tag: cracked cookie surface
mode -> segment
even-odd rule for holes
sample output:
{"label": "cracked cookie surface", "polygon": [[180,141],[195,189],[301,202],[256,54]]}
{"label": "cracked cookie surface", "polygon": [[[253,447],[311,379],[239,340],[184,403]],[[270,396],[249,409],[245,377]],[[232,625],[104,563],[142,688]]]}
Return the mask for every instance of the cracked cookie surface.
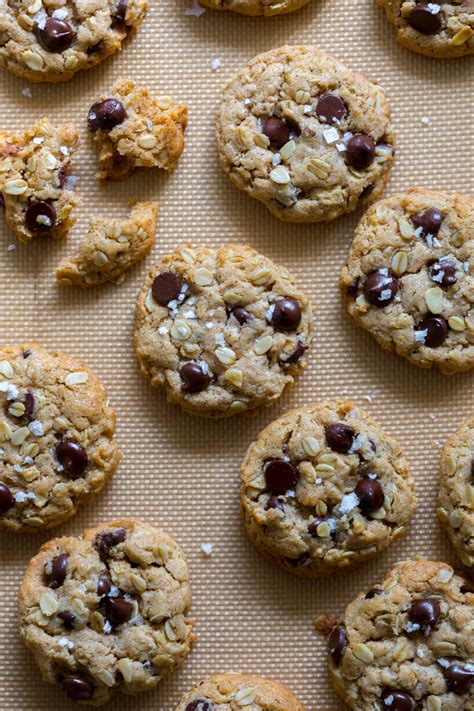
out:
{"label": "cracked cookie surface", "polygon": [[99,169],[97,173],[97,178],[119,180],[129,176],[137,167],[157,167],[170,171],[174,168],[184,148],[184,133],[187,123],[187,106],[177,104],[168,96],[152,97],[146,88],[139,88],[130,80],[121,80],[115,84],[110,93],[103,96],[91,106],[87,119],[87,124],[97,151]]}
{"label": "cracked cookie surface", "polygon": [[0,348],[0,527],[16,532],[32,532],[53,527],[73,516],[79,505],[88,501],[100,490],[114,473],[120,460],[120,453],[114,440],[115,413],[108,403],[104,386],[89,368],[80,361],[58,351],[50,352],[35,343]]}
{"label": "cracked cookie surface", "polygon": [[371,558],[406,533],[409,520],[415,509],[414,483],[397,441],[387,436],[371,418],[351,402],[336,401],[290,411],[267,426],[250,446],[242,463],[241,508],[245,527],[252,542],[270,561],[297,575],[314,578],[330,576]]}
{"label": "cracked cookie surface", "polygon": [[306,365],[305,353],[311,342],[313,331],[313,316],[308,300],[286,268],[278,265],[249,247],[233,244],[216,249],[186,246],[161,259],[150,272],[138,297],[135,315],[135,348],[143,373],[149,377],[153,385],[165,388],[169,402],[178,403],[188,412],[210,417],[223,417],[273,403]]}
{"label": "cracked cookie surface", "polygon": [[11,133],[0,132],[0,191],[5,209],[5,218],[10,228],[23,243],[37,237],[50,236],[54,238],[62,238],[67,235],[75,221],[71,214],[73,209],[79,202],[78,195],[69,188],[69,179],[67,175],[71,159],[77,149],[78,137],[77,129],[72,124],[56,127],[48,119],[43,118],[30,128],[18,133]]}
{"label": "cracked cookie surface", "polygon": [[346,265],[342,270],[340,285],[347,302],[347,309],[358,325],[370,332],[383,348],[396,352],[420,367],[437,367],[446,374],[469,369],[474,365],[474,314],[472,307],[474,284],[471,272],[474,266],[474,198],[415,188],[404,194],[386,199],[369,208],[357,227]]}
{"label": "cracked cookie surface", "polygon": [[45,680],[60,685],[72,699],[95,705],[103,704],[119,691],[130,695],[155,688],[160,681],[182,663],[190,650],[193,639],[191,623],[187,618],[191,597],[187,564],[182,551],[169,535],[147,524],[131,519],[125,519],[103,524],[88,530],[80,537],[56,538],[44,544],[28,566],[20,593],[20,628],[23,639],[34,655]]}
{"label": "cracked cookie surface", "polygon": [[221,167],[237,187],[261,202],[280,219],[295,222],[311,222],[331,220],[375,199],[380,195],[389,176],[394,154],[395,135],[391,125],[390,111],[383,89],[321,50],[306,46],[285,46],[255,57],[236,74],[225,87],[217,116],[217,140]]}
{"label": "cracked cookie surface", "polygon": [[339,623],[332,631],[328,639],[329,668],[335,688],[350,708],[360,711],[459,711],[472,709],[472,683],[474,679],[474,597],[471,585],[444,563],[417,559],[398,563],[379,586],[359,595],[347,608]]}
{"label": "cracked cookie surface", "polygon": [[270,16],[289,13],[299,9],[306,4],[309,0],[202,0],[200,4],[214,9],[227,10],[250,16]]}
{"label": "cracked cookie surface", "polygon": [[158,212],[158,206],[152,202],[139,202],[133,206],[130,216],[126,219],[116,219],[93,217],[87,234],[74,255],[63,260],[56,270],[56,278],[63,285],[75,284],[84,287],[94,286],[119,279],[123,273],[147,255],[154,244]]}
{"label": "cracked cookie surface", "polygon": [[441,58],[451,58],[474,54],[474,5],[472,0],[454,0],[450,2],[426,2],[418,0],[377,0],[378,4],[385,9],[387,17],[397,31],[397,40],[404,46],[413,51],[429,56]]}
{"label": "cracked cookie surface", "polygon": [[472,573],[474,572],[474,417],[472,416],[462,424],[456,432],[448,439],[443,448],[440,463],[440,489],[438,515],[441,523],[448,534],[459,557]]}
{"label": "cracked cookie surface", "polygon": [[202,681],[189,692],[184,694],[175,711],[239,711],[243,709],[247,711],[305,711],[303,707],[287,687],[276,681],[264,679],[252,674],[222,673]]}
{"label": "cracked cookie surface", "polygon": [[35,82],[56,82],[68,80],[79,70],[90,68],[120,49],[124,40],[140,26],[148,6],[147,0],[0,0],[0,64],[17,76]]}

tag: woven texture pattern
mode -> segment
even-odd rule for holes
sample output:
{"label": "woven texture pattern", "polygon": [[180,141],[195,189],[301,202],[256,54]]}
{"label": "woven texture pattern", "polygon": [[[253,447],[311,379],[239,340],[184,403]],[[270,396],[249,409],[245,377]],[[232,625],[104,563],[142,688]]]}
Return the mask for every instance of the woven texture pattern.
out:
{"label": "woven texture pattern", "polygon": [[[45,115],[56,121],[78,122],[82,144],[74,170],[82,200],[78,224],[64,244],[41,239],[21,246],[0,222],[0,323],[3,343],[34,340],[83,359],[104,381],[118,417],[118,439],[125,457],[113,481],[95,501],[55,532],[32,537],[1,535],[0,704],[4,711],[78,708],[57,689],[43,683],[30,655],[20,642],[16,621],[17,593],[27,561],[51,535],[74,534],[112,517],[135,516],[167,530],[184,547],[192,573],[193,611],[198,641],[186,664],[154,693],[136,698],[120,696],[109,706],[115,710],[172,711],[181,694],[205,674],[233,670],[273,676],[288,684],[309,710],[335,711],[344,708],[330,687],[326,669],[325,643],[313,630],[313,618],[326,611],[338,612],[360,590],[372,587],[395,561],[416,554],[454,562],[454,553],[439,531],[435,515],[440,444],[472,410],[473,372],[449,377],[421,370],[381,350],[370,337],[356,328],[341,305],[337,282],[358,216],[353,214],[328,225],[298,226],[280,223],[267,210],[236,190],[218,169],[213,119],[222,83],[254,55],[285,43],[318,45],[383,84],[387,90],[398,135],[397,159],[387,194],[394,194],[412,185],[474,193],[472,113],[473,58],[440,62],[412,54],[397,45],[392,29],[373,0],[313,0],[299,12],[266,20],[207,10],[200,18],[185,15],[191,0],[154,1],[139,34],[116,57],[60,86],[32,85],[32,99],[22,94],[26,83],[2,72],[0,79],[1,127],[13,131]],[[247,243],[287,267],[299,278],[316,307],[316,337],[309,368],[277,406],[253,418],[239,417],[224,422],[194,419],[174,408],[140,376],[132,348],[134,302],[147,268],[161,255],[187,241],[210,246],[231,241]],[[239,464],[248,445],[264,425],[290,407],[342,395],[366,407],[389,433],[399,438],[418,483],[419,506],[407,539],[356,572],[318,583],[295,579],[265,563],[247,540],[240,523],[238,506]],[[133,79],[157,94],[167,94],[190,107],[185,151],[173,175],[144,170],[123,183],[100,186],[94,177],[95,162],[85,123],[88,107],[120,77]],[[109,285],[85,291],[56,287],[53,269],[85,232],[88,215],[125,214],[130,196],[160,202],[157,243],[146,264],[136,265],[121,285]],[[201,543],[213,543],[214,554],[207,559],[200,550]],[[210,61],[219,58],[222,66],[213,72]]]}

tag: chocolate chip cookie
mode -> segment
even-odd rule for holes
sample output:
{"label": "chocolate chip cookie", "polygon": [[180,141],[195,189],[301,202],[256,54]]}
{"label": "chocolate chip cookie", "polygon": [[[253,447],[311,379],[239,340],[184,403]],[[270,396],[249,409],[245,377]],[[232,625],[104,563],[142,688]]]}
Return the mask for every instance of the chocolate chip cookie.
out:
{"label": "chocolate chip cookie", "polygon": [[447,564],[417,559],[398,563],[381,584],[358,596],[347,608],[340,622],[332,631],[328,639],[329,668],[335,688],[350,708],[360,711],[375,709],[382,711],[414,711],[420,709],[428,711],[458,711],[472,709],[474,672],[474,589]]}
{"label": "chocolate chip cookie", "polygon": [[96,217],[92,218],[87,234],[74,255],[62,261],[56,271],[56,279],[63,285],[78,285],[82,287],[88,287],[119,279],[128,269],[146,256],[154,243],[158,212],[158,206],[152,202],[137,202],[133,208],[128,219],[116,219]]}
{"label": "chocolate chip cookie", "polygon": [[442,451],[440,465],[440,490],[438,514],[441,523],[448,534],[462,562],[474,572],[474,422],[474,415],[462,424],[459,428],[447,441]]}
{"label": "chocolate chip cookie", "polygon": [[87,124],[97,151],[99,168],[97,178],[120,180],[129,176],[137,167],[158,167],[169,171],[174,168],[184,148],[184,132],[187,122],[187,107],[176,103],[168,96],[153,98],[146,88],[137,88],[133,81],[123,80],[116,83],[110,92],[102,97],[92,105],[88,113]]}
{"label": "chocolate chip cookie", "polygon": [[211,417],[224,417],[273,403],[306,365],[306,354],[313,335],[313,316],[308,300],[286,268],[279,266],[249,247],[234,244],[214,249],[186,246],[161,259],[148,275],[137,301],[135,323],[135,347],[142,372],[149,377],[153,386],[165,388],[169,402],[177,403],[190,413]]}
{"label": "chocolate chip cookie", "polygon": [[217,140],[221,166],[236,186],[261,202],[280,219],[295,222],[311,222],[331,220],[377,198],[388,179],[394,156],[395,135],[391,125],[390,111],[383,89],[321,50],[306,46],[285,46],[255,57],[232,78],[225,88],[217,117]]}
{"label": "chocolate chip cookie", "polygon": [[340,284],[349,312],[359,325],[371,333],[384,349],[395,351],[420,367],[438,367],[444,374],[470,369],[474,364],[474,313],[472,309],[473,280],[471,272],[474,266],[474,198],[421,189],[411,189],[406,194],[388,198],[369,208],[357,227],[346,265],[342,271]]}
{"label": "chocolate chip cookie", "polygon": [[422,0],[377,0],[378,4],[385,9],[388,19],[396,28],[398,41],[404,46],[413,51],[429,56],[441,58],[453,58],[474,53],[474,6],[472,0],[457,0],[433,2],[426,2]]}
{"label": "chocolate chip cookie", "polygon": [[247,711],[305,711],[303,707],[287,687],[276,681],[264,679],[252,674],[244,674],[226,673],[224,674],[217,674],[206,680],[202,681],[193,689],[182,697],[175,711],[238,711],[243,708]]}
{"label": "chocolate chip cookie", "polygon": [[114,440],[115,413],[108,403],[104,386],[89,368],[78,360],[58,351],[50,352],[35,343],[0,348],[0,527],[16,532],[32,532],[53,527],[73,516],[79,505],[89,500],[101,489],[116,470],[120,459],[120,453]]}
{"label": "chocolate chip cookie", "polygon": [[267,426],[250,446],[242,463],[241,506],[244,525],[251,540],[266,558],[294,574],[310,578],[327,577],[354,566],[376,555],[405,534],[409,520],[415,509],[414,482],[397,441],[387,436],[369,416],[350,402],[337,401],[290,411]]}
{"label": "chocolate chip cookie", "polygon": [[0,64],[15,75],[33,82],[56,82],[68,80],[79,70],[90,68],[120,49],[125,38],[137,30],[141,23],[148,7],[148,0],[62,0],[58,2],[50,0],[0,0]]}
{"label": "chocolate chip cookie", "polygon": [[17,133],[0,132],[0,191],[3,202],[7,224],[21,241],[26,242],[37,237],[50,236],[54,238],[64,238],[75,222],[72,216],[72,210],[79,202],[78,196],[71,188],[68,173],[71,160],[77,148],[78,138],[77,129],[72,124],[56,127],[48,119],[43,118],[30,128]]}
{"label": "chocolate chip cookie", "polygon": [[20,592],[19,618],[22,638],[33,653],[44,679],[49,682],[60,684],[70,698],[94,705],[102,705],[119,691],[130,695],[155,688],[161,680],[182,663],[190,651],[193,639],[192,624],[187,618],[191,597],[187,564],[182,551],[171,537],[150,525],[131,519],[124,519],[100,525],[86,531],[82,536],[57,538],[45,543],[28,565]]}
{"label": "chocolate chip cookie", "polygon": [[306,4],[309,0],[201,0],[200,4],[214,9],[227,10],[250,16],[258,16],[263,15],[267,17],[279,14],[285,14],[299,9]]}

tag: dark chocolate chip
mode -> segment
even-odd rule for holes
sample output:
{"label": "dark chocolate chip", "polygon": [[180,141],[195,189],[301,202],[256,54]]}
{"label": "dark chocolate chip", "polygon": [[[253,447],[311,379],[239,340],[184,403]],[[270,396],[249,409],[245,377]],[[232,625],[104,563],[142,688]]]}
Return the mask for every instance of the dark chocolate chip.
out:
{"label": "dark chocolate chip", "polygon": [[214,711],[214,706],[212,702],[208,700],[202,699],[195,699],[186,705],[185,711]]}
{"label": "dark chocolate chip", "polygon": [[319,99],[316,108],[316,113],[319,120],[326,123],[331,124],[338,122],[343,118],[347,110],[345,102],[338,96],[332,93],[324,93]]}
{"label": "dark chocolate chip", "polygon": [[396,295],[398,290],[398,279],[386,269],[379,269],[369,274],[366,278],[363,288],[364,295],[369,302],[378,308],[383,308],[392,302]]}
{"label": "dark chocolate chip", "polygon": [[423,236],[431,235],[435,237],[438,233],[444,217],[440,210],[436,208],[429,208],[412,216],[411,220],[416,228],[421,228],[421,232]]}
{"label": "dark chocolate chip", "polygon": [[365,186],[359,196],[359,200],[362,200],[369,196],[373,191],[376,185],[372,183],[366,186]]}
{"label": "dark chocolate chip", "polygon": [[457,282],[457,268],[456,264],[448,259],[442,259],[432,264],[429,269],[429,275],[431,280],[442,287],[447,288],[453,285]]}
{"label": "dark chocolate chip", "polygon": [[364,477],[358,481],[354,491],[359,499],[358,506],[364,514],[370,513],[380,508],[384,501],[384,492],[382,486],[376,479],[372,479],[368,477]]}
{"label": "dark chocolate chip", "polygon": [[51,562],[51,570],[46,576],[49,587],[55,589],[59,587],[63,584],[67,574],[69,555],[64,553],[54,557]]}
{"label": "dark chocolate chip", "polygon": [[265,467],[264,473],[267,487],[275,494],[284,494],[289,490],[294,488],[298,479],[298,473],[296,469],[291,463],[281,459],[269,460]]}
{"label": "dark chocolate chip", "polygon": [[76,618],[76,617],[73,613],[68,610],[64,610],[64,611],[59,612],[57,616],[62,620],[64,624],[67,629],[73,629],[75,624]]}
{"label": "dark chocolate chip", "polygon": [[330,424],[325,426],[325,430],[326,442],[331,449],[340,453],[348,453],[352,446],[355,435],[355,431],[349,426],[341,422]]}
{"label": "dark chocolate chip", "polygon": [[271,320],[272,325],[278,330],[285,331],[295,331],[298,327],[301,321],[301,309],[298,301],[289,297],[285,297],[277,300],[274,304]]}
{"label": "dark chocolate chip", "polygon": [[128,5],[128,0],[118,0],[118,1],[114,17],[117,22],[124,24]]}
{"label": "dark chocolate chip", "polygon": [[448,332],[448,322],[441,316],[428,316],[419,323],[416,329],[416,333],[420,334],[419,342],[427,347],[434,348],[441,346],[447,338]]}
{"label": "dark chocolate chip", "polygon": [[63,467],[65,472],[73,476],[79,476],[83,474],[88,464],[88,456],[84,447],[79,442],[66,438],[59,441],[56,445],[55,451],[57,460]]}
{"label": "dark chocolate chip", "polygon": [[276,509],[282,511],[284,511],[284,499],[281,497],[272,495],[268,499],[265,508],[267,510],[272,509]]}
{"label": "dark chocolate chip", "polygon": [[382,702],[384,711],[413,711],[415,707],[415,702],[412,696],[406,692],[398,689],[393,689],[385,688],[382,693]]}
{"label": "dark chocolate chip", "polygon": [[71,699],[75,701],[83,701],[88,700],[93,697],[94,690],[93,686],[87,681],[79,677],[74,677],[66,677],[62,680],[61,685]]}
{"label": "dark chocolate chip", "polygon": [[132,615],[133,605],[122,597],[118,596],[113,598],[107,596],[105,603],[105,616],[112,626],[115,627],[120,625],[128,621]]}
{"label": "dark chocolate chip", "polygon": [[434,598],[421,598],[413,602],[410,608],[409,615],[409,621],[413,624],[419,625],[420,628],[425,631],[431,631],[437,623],[441,614],[440,603]]}
{"label": "dark chocolate chip", "polygon": [[67,21],[52,17],[47,17],[44,22],[36,24],[35,31],[39,41],[45,50],[57,53],[67,50],[71,45],[75,37],[74,31],[72,27]]}
{"label": "dark chocolate chip", "polygon": [[196,363],[188,362],[182,366],[179,372],[182,382],[181,389],[186,393],[194,393],[199,392],[206,388],[212,382],[213,378],[209,373],[205,373],[200,365]]}
{"label": "dark chocolate chip", "polygon": [[25,396],[23,402],[25,408],[24,415],[25,418],[30,419],[34,413],[35,401],[33,393],[28,390]]}
{"label": "dark chocolate chip", "polygon": [[30,204],[27,209],[25,215],[25,222],[27,229],[33,232],[48,232],[55,226],[57,217],[53,205],[46,201],[38,201]]}
{"label": "dark chocolate chip", "polygon": [[284,364],[292,364],[297,362],[301,358],[304,353],[309,347],[302,342],[298,340],[296,345],[294,349],[287,358],[281,361]]}
{"label": "dark chocolate chip", "polygon": [[176,274],[169,272],[165,272],[158,275],[154,280],[152,286],[152,295],[154,300],[159,304],[165,306],[171,301],[176,300],[180,293],[182,283]]}
{"label": "dark chocolate chip", "polygon": [[111,586],[109,581],[105,575],[101,575],[98,577],[97,588],[97,595],[100,597],[106,596],[110,592]]}
{"label": "dark chocolate chip", "polygon": [[364,134],[355,134],[349,141],[347,145],[346,155],[348,163],[357,170],[363,170],[370,166],[375,157],[375,143],[371,136]]}
{"label": "dark chocolate chip", "polygon": [[263,122],[262,132],[269,138],[271,146],[275,148],[280,148],[287,143],[290,137],[290,127],[284,119],[274,117],[270,117]]}
{"label": "dark chocolate chip", "polygon": [[318,537],[317,529],[320,524],[326,521],[327,520],[323,517],[317,517],[308,525],[307,529],[309,534],[313,537]]}
{"label": "dark chocolate chip", "polygon": [[127,116],[125,109],[120,101],[110,98],[92,105],[89,111],[87,121],[89,131],[94,132],[98,130],[109,131],[124,121]]}
{"label": "dark chocolate chip", "polygon": [[15,499],[10,490],[8,486],[0,482],[0,515],[5,513],[12,508],[15,504]]}
{"label": "dark chocolate chip", "polygon": [[375,597],[376,596],[383,594],[383,590],[379,588],[375,587],[366,592],[365,599],[371,599]]}
{"label": "dark chocolate chip", "polygon": [[454,664],[444,669],[444,674],[448,689],[453,692],[459,695],[467,694],[470,692],[471,686],[474,680],[474,669],[470,670],[464,666],[458,664]]}
{"label": "dark chocolate chip", "polygon": [[98,548],[103,554],[107,554],[110,549],[116,546],[125,541],[126,537],[126,530],[123,528],[118,528],[113,530],[99,535],[97,539],[96,544]]}
{"label": "dark chocolate chip", "polygon": [[407,20],[411,27],[423,34],[430,35],[438,33],[442,28],[443,24],[442,13],[436,8],[440,7],[435,3],[425,2],[418,2],[412,9],[409,14]]}
{"label": "dark chocolate chip", "polygon": [[347,640],[345,628],[341,626],[335,626],[331,632],[328,639],[328,653],[336,665],[339,666],[347,646]]}
{"label": "dark chocolate chip", "polygon": [[231,313],[237,320],[240,325],[246,324],[252,317],[251,313],[248,310],[241,306],[238,306],[232,309]]}

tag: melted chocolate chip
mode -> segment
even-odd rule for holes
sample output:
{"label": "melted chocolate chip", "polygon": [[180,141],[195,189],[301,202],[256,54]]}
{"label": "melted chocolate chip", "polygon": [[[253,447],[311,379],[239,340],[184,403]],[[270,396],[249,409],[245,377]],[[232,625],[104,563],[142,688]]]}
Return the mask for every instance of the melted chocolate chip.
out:
{"label": "melted chocolate chip", "polygon": [[352,446],[355,435],[355,431],[349,426],[341,422],[330,424],[325,426],[325,435],[327,444],[331,449],[340,453],[348,453]]}
{"label": "melted chocolate chip", "polygon": [[106,576],[102,575],[98,576],[97,589],[97,595],[100,597],[107,596],[111,589],[110,583]]}
{"label": "melted chocolate chip", "polygon": [[375,479],[366,477],[359,480],[354,490],[359,499],[358,506],[364,514],[370,513],[380,508],[384,501],[384,493],[381,484]]}
{"label": "melted chocolate chip", "polygon": [[245,325],[248,321],[252,319],[252,315],[248,310],[241,306],[238,306],[232,309],[231,313],[237,320],[240,325]]}
{"label": "melted chocolate chip", "polygon": [[283,119],[275,117],[269,117],[263,124],[262,131],[270,141],[271,146],[278,149],[287,143],[290,137],[290,127],[287,122]]}
{"label": "melted chocolate chip", "polygon": [[365,599],[371,599],[375,597],[376,596],[383,594],[383,590],[379,588],[375,587],[366,592]]}
{"label": "melted chocolate chip", "polygon": [[127,116],[125,109],[120,101],[110,98],[103,101],[94,103],[89,111],[87,121],[89,131],[94,132],[98,130],[109,131],[124,121]]}
{"label": "melted chocolate chip", "polygon": [[383,308],[392,302],[396,295],[398,290],[398,280],[395,276],[391,274],[385,269],[380,269],[369,274],[364,282],[363,291],[365,297],[370,303],[378,308]]}
{"label": "melted chocolate chip", "polygon": [[411,27],[423,34],[430,35],[438,33],[442,28],[443,25],[442,14],[437,8],[438,7],[436,3],[424,2],[418,2],[412,9],[409,14],[407,20]]}
{"label": "melted chocolate chip", "polygon": [[370,166],[375,157],[375,143],[371,136],[364,134],[355,134],[349,141],[347,145],[346,155],[348,163],[357,170],[363,170]]}
{"label": "melted chocolate chip", "polygon": [[180,293],[182,283],[176,274],[169,272],[165,272],[158,275],[154,280],[152,286],[152,295],[154,300],[159,304],[165,306],[172,300],[176,300]]}
{"label": "melted chocolate chip", "polygon": [[201,366],[196,363],[188,362],[182,366],[179,372],[182,382],[181,388],[184,393],[194,393],[199,392],[206,388],[211,383],[213,379],[211,375],[204,372]]}
{"label": "melted chocolate chip", "polygon": [[113,598],[107,596],[105,603],[105,616],[112,626],[115,627],[120,625],[128,621],[132,615],[133,605],[122,597],[118,596]]}
{"label": "melted chocolate chip", "polygon": [[345,103],[338,95],[331,93],[324,93],[319,99],[316,108],[316,114],[319,120],[322,122],[330,124],[341,121],[346,113],[347,108]]}
{"label": "melted chocolate chip", "polygon": [[336,665],[339,666],[347,646],[347,640],[345,628],[341,626],[335,626],[331,632],[328,639],[328,653]]}
{"label": "melted chocolate chip", "polygon": [[292,364],[297,362],[301,358],[304,353],[309,347],[302,342],[298,340],[296,345],[294,349],[287,358],[281,361],[285,364]]}
{"label": "melted chocolate chip", "polygon": [[93,697],[94,690],[93,686],[87,681],[79,677],[74,677],[66,677],[62,680],[61,685],[71,699],[75,701],[83,701],[88,700]]}
{"label": "melted chocolate chip", "polygon": [[406,692],[398,689],[391,689],[385,688],[382,693],[382,702],[384,711],[413,711],[415,707],[415,702],[412,696]]}
{"label": "melted chocolate chip", "polygon": [[65,473],[74,476],[79,476],[83,474],[88,464],[88,456],[84,447],[78,442],[74,440],[65,438],[65,439],[60,440],[56,445],[55,449],[57,461],[63,466]]}
{"label": "melted chocolate chip", "polygon": [[51,564],[51,570],[46,576],[49,587],[55,589],[59,587],[63,584],[67,574],[69,556],[66,554],[60,554],[52,559]]}
{"label": "melted chocolate chip", "polygon": [[212,702],[208,700],[202,699],[195,699],[186,705],[185,711],[214,711],[214,706]]}
{"label": "melted chocolate chip", "polygon": [[323,517],[317,517],[308,525],[307,529],[309,534],[313,537],[318,537],[317,529],[320,524],[326,521],[327,520]]}
{"label": "melted chocolate chip", "polygon": [[429,273],[430,279],[443,288],[447,288],[453,285],[457,282],[457,267],[455,263],[447,259],[443,259],[432,264],[429,269]]}
{"label": "melted chocolate chip", "polygon": [[123,528],[118,528],[113,530],[99,535],[96,541],[96,544],[99,550],[103,554],[107,554],[110,549],[116,546],[125,541],[126,537],[126,530]]}
{"label": "melted chocolate chip", "polygon": [[48,201],[38,201],[30,204],[27,209],[25,215],[25,222],[27,229],[33,232],[48,232],[55,226],[57,217],[54,207]]}
{"label": "melted chocolate chip", "polygon": [[474,680],[474,671],[467,668],[459,664],[454,664],[444,669],[444,674],[449,691],[453,692],[459,695],[467,694],[470,692],[471,686]]}
{"label": "melted chocolate chip", "polygon": [[30,419],[34,413],[35,401],[33,393],[31,391],[27,391],[23,403],[25,408],[24,415],[25,418]]}
{"label": "melted chocolate chip", "polygon": [[420,628],[424,631],[431,631],[435,626],[440,618],[441,612],[439,602],[434,598],[422,598],[413,602],[410,608],[409,615],[409,621],[413,624],[419,625]]}
{"label": "melted chocolate chip", "polygon": [[373,191],[376,185],[372,183],[368,185],[364,187],[364,188],[360,194],[358,200],[362,200],[369,196]]}
{"label": "melted chocolate chip", "polygon": [[275,494],[284,494],[289,490],[294,488],[298,479],[298,473],[295,467],[289,462],[279,459],[269,460],[265,467],[264,473],[267,487]]}
{"label": "melted chocolate chip", "polygon": [[68,22],[54,17],[47,17],[41,27],[38,23],[35,27],[35,31],[39,41],[45,50],[57,53],[67,50],[71,45],[75,37],[74,30]]}
{"label": "melted chocolate chip", "polygon": [[10,490],[8,486],[0,482],[0,515],[5,514],[9,510],[15,505],[15,499]]}
{"label": "melted chocolate chip", "polygon": [[438,233],[444,217],[440,210],[436,208],[429,208],[412,216],[411,220],[416,228],[421,228],[422,235],[426,237],[428,235],[436,236]]}
{"label": "melted chocolate chip", "polygon": [[298,327],[301,321],[301,309],[298,301],[289,297],[285,297],[275,301],[270,323],[278,330],[285,331],[295,331]]}
{"label": "melted chocolate chip", "polygon": [[64,610],[64,611],[59,612],[57,616],[62,620],[64,624],[67,629],[73,629],[75,624],[76,618],[76,617],[73,613],[68,610]]}
{"label": "melted chocolate chip", "polygon": [[434,348],[441,346],[447,338],[448,332],[448,323],[442,316],[428,316],[419,323],[416,329],[416,333],[420,334],[419,342],[427,347]]}
{"label": "melted chocolate chip", "polygon": [[127,10],[128,6],[128,0],[118,0],[117,7],[114,15],[114,19],[119,23],[124,24]]}
{"label": "melted chocolate chip", "polygon": [[265,508],[267,510],[272,509],[276,509],[282,511],[284,511],[284,500],[282,497],[271,495],[267,501]]}

